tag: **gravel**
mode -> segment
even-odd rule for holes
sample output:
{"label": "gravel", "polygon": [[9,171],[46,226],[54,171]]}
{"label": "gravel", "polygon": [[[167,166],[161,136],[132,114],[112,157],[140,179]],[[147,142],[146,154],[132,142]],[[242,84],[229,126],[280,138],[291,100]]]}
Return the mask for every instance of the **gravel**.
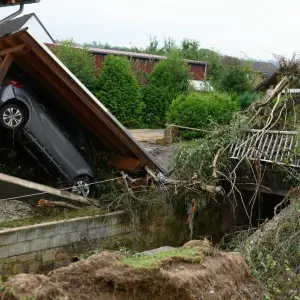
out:
{"label": "gravel", "polygon": [[30,206],[27,204],[17,200],[3,201],[4,200],[0,201],[0,222],[25,218],[31,216],[33,216],[33,212]]}

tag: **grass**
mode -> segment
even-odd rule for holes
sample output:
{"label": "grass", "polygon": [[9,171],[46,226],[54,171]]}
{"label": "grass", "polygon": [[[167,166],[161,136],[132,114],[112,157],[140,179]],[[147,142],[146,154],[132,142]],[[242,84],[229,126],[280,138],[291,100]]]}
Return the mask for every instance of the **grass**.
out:
{"label": "grass", "polygon": [[54,215],[40,216],[34,216],[22,219],[5,221],[1,222],[0,223],[0,231],[1,229],[12,228],[16,228],[24,226],[33,225],[48,222],[64,220],[81,217],[94,216],[104,214],[104,211],[100,209],[92,209],[84,208],[79,210],[73,211],[67,211],[63,213],[53,214]]}
{"label": "grass", "polygon": [[203,256],[197,249],[193,248],[179,248],[170,250],[151,255],[140,255],[136,254],[130,257],[125,258],[123,262],[130,266],[134,268],[138,268],[149,269],[158,267],[164,261],[171,259],[181,259],[189,261],[192,263],[201,263]]}

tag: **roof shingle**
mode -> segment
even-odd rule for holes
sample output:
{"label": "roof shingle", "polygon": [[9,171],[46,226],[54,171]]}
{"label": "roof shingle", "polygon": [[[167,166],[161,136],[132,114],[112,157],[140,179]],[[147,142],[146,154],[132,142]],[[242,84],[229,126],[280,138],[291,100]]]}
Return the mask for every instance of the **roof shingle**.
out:
{"label": "roof shingle", "polygon": [[2,24],[0,24],[0,38],[1,38],[19,30],[25,25],[32,16],[34,16],[34,12],[30,14],[24,15],[18,18],[7,21]]}

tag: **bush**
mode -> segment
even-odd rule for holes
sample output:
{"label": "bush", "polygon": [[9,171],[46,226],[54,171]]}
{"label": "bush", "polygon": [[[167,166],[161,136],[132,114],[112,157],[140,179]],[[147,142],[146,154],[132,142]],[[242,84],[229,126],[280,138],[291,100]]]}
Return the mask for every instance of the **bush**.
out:
{"label": "bush", "polygon": [[85,48],[81,49],[77,48],[73,40],[65,40],[59,46],[55,46],[52,51],[67,67],[87,88],[93,92],[95,91],[95,85],[96,81],[97,69],[95,63],[95,59],[93,55]]}
{"label": "bush", "polygon": [[100,76],[98,82],[96,95],[99,99],[124,126],[131,128],[137,128],[141,126],[141,120],[143,104],[141,100],[141,91],[136,79],[131,69],[130,61],[121,57],[111,56],[107,56]]}
{"label": "bush", "polygon": [[187,62],[181,57],[180,52],[176,51],[171,52],[171,53],[167,59],[162,61],[154,67],[154,69],[150,77],[150,83],[143,88],[143,100],[145,104],[143,115],[143,117],[148,127],[158,127],[165,126],[167,111],[172,102],[178,95],[188,93],[190,74]]}
{"label": "bush", "polygon": [[[187,96],[180,96],[176,99],[173,102],[168,113],[168,121],[173,124],[195,128],[206,130],[208,130],[214,125],[219,124],[221,125],[229,123],[233,115],[238,109],[238,105],[236,101],[234,101],[230,95],[222,93],[194,93]],[[198,132],[189,130],[183,133],[186,138],[195,138],[201,136]]]}
{"label": "bush", "polygon": [[251,83],[250,76],[251,75],[247,69],[238,64],[239,65],[231,66],[226,66],[224,69],[223,74],[217,84],[217,89],[220,91],[224,92],[241,94],[252,89]]}
{"label": "bush", "polygon": [[257,100],[263,96],[259,93],[252,93],[247,91],[245,92],[239,96],[239,101],[241,110],[245,110],[247,108],[256,100]]}
{"label": "bush", "polygon": [[143,97],[143,101],[145,105],[143,112],[143,119],[147,128],[164,128],[166,123],[166,113],[170,102],[172,102],[173,98],[172,94],[170,94],[167,88],[159,87],[153,84],[148,84],[143,87],[142,91]]}

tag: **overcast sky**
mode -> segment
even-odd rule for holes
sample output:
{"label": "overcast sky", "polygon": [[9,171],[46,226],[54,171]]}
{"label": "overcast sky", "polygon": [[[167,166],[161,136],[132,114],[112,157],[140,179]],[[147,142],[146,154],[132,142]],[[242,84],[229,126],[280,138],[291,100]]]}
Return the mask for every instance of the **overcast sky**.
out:
{"label": "overcast sky", "polygon": [[[294,52],[300,52],[300,42],[299,38],[300,24],[300,0],[288,0],[284,1],[274,0],[184,0],[115,0],[111,1],[97,0],[42,0],[39,4],[25,5],[25,13],[35,12],[51,34],[56,39],[73,38],[78,42],[87,42],[98,41],[102,43],[106,42],[113,45],[128,46],[134,45],[139,47],[147,45],[150,35],[162,40],[166,37],[173,37],[178,43],[184,38],[198,39],[203,47],[216,49],[225,54],[241,57],[250,57],[260,59],[272,59],[272,53],[290,55]],[[0,8],[0,17],[4,17],[18,8]]]}

